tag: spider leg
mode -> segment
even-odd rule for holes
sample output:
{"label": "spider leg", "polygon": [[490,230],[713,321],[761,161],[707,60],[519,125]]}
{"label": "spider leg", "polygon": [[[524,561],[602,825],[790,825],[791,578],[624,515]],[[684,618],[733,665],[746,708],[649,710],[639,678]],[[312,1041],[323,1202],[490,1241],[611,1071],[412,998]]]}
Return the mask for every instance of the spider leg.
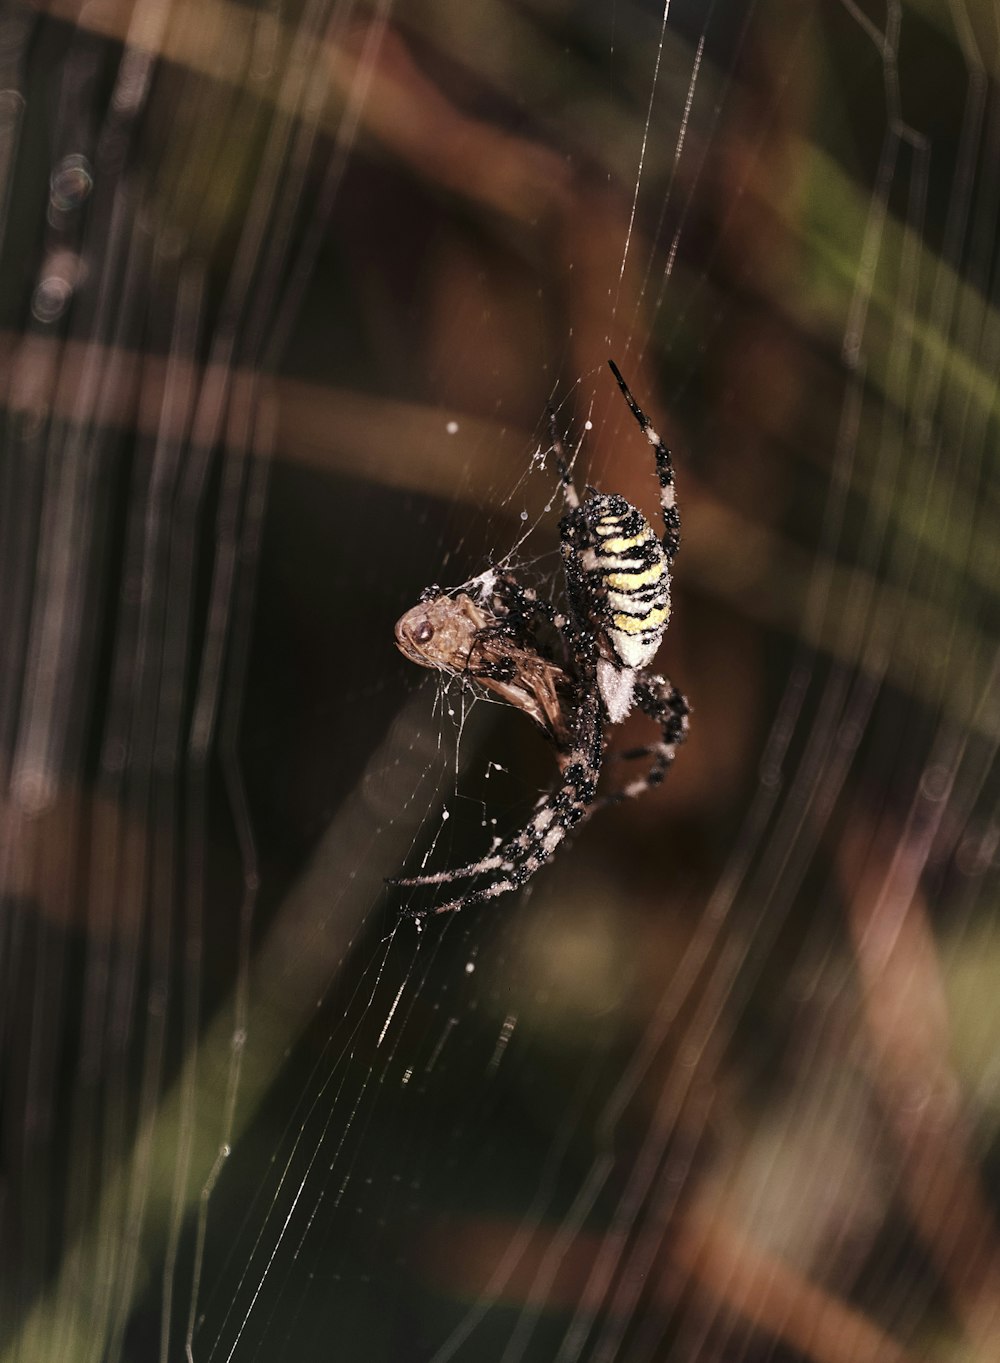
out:
{"label": "spider leg", "polygon": [[[498,573],[492,585],[487,608],[494,621],[480,632],[480,641],[488,646],[491,636],[513,640],[519,649],[533,651],[542,659],[567,667],[575,654],[575,626],[566,613],[556,610],[548,601],[540,599],[534,588],[523,587],[510,572]],[[542,626],[549,626],[552,637],[543,640],[538,632]]]}
{"label": "spider leg", "polygon": [[549,602],[539,598],[535,589],[522,586],[510,572],[499,573],[493,588],[493,605],[504,613],[498,617],[500,624],[509,623],[521,638],[527,637],[534,644],[537,625],[543,621],[558,632],[564,623],[564,618]]}
{"label": "spider leg", "polygon": [[558,428],[554,409],[550,405],[547,410],[550,430],[550,445],[560,476],[563,494],[567,510],[575,510],[580,504],[579,496],[574,485],[562,438]]}
{"label": "spider leg", "polygon": [[592,603],[600,594],[602,579],[599,569],[581,567],[581,561],[594,547],[594,537],[588,526],[585,512],[572,479],[562,439],[557,426],[555,413],[550,405],[548,409],[551,448],[560,473],[566,510],[560,523],[560,536],[567,591],[568,612],[561,622],[561,631],[567,644],[569,654],[579,656],[584,666],[595,666],[597,659],[596,640],[586,626]]}
{"label": "spider leg", "polygon": [[646,438],[654,449],[656,470],[660,486],[660,501],[664,526],[663,548],[668,560],[672,563],[680,543],[680,518],[675,502],[674,476],[671,453],[637,403],[614,362],[609,360],[609,365],[628,405]]}
{"label": "spider leg", "polygon": [[595,809],[636,797],[661,783],[674,759],[677,748],[685,739],[688,733],[690,708],[686,699],[670,681],[659,676],[639,674],[635,687],[635,700],[640,709],[661,727],[661,737],[658,742],[617,754],[621,760],[652,758],[652,763],[646,775],[630,782],[620,790],[604,796],[593,805]]}
{"label": "spider leg", "polygon": [[503,868],[502,845],[498,852],[485,857],[479,861],[445,871],[409,877],[397,877],[387,878],[385,884],[404,886],[419,886],[445,884]]}
{"label": "spider leg", "polygon": [[418,919],[429,913],[439,914],[457,911],[473,903],[495,898],[522,886],[551,859],[570,831],[587,816],[593,803],[603,755],[603,723],[599,701],[591,691],[592,700],[581,711],[573,745],[561,774],[561,784],[538,802],[526,827],[479,861],[459,868],[420,876],[400,878],[389,883],[400,885],[437,885],[480,876],[488,877],[487,882],[429,910],[411,913]]}

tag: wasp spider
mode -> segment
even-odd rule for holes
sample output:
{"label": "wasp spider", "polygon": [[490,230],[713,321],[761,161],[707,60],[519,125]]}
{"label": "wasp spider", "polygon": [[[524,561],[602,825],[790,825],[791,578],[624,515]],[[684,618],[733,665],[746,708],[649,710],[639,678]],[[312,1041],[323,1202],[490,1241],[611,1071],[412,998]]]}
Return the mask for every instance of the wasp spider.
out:
{"label": "wasp spider", "polygon": [[[582,500],[574,486],[552,413],[552,446],[560,471],[565,508],[559,529],[566,590],[565,611],[558,611],[509,574],[493,568],[456,590],[429,588],[396,625],[396,645],[411,660],[482,687],[529,715],[554,743],[560,770],[560,782],[538,801],[526,826],[475,862],[457,868],[397,879],[394,885],[443,886],[465,881],[468,887],[429,912],[448,913],[520,888],[552,857],[569,832],[601,806],[638,795],[661,782],[688,730],[689,707],[683,695],[664,677],[646,671],[661,643],[670,615],[670,569],[680,541],[671,454],[638,405],[613,362],[609,362],[620,389],[654,453],[664,531],[660,538],[639,510],[622,497],[588,488]],[[597,784],[605,753],[607,727],[621,722],[636,706],[660,726],[659,741],[622,755],[651,761],[646,774],[599,798]]]}

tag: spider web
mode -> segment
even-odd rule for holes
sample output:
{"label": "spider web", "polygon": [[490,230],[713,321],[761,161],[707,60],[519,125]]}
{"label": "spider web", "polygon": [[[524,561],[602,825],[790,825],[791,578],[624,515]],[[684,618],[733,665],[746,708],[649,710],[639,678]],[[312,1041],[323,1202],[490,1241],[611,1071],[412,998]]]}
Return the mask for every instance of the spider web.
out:
{"label": "spider web", "polygon": [[[73,4],[57,0],[0,16],[0,292],[5,360],[0,552],[2,820],[4,1106],[2,1360],[277,1359],[616,1361],[995,1359],[1000,1349],[997,1143],[997,439],[1000,24],[989,6],[877,3],[389,5]],[[414,929],[384,877],[469,862],[523,820],[556,775],[551,753],[523,717],[413,669],[392,648],[392,623],[432,581],[448,587],[500,564],[558,600],[558,475],[547,455],[547,403],[576,451],[576,476],[656,513],[651,456],[606,369],[610,355],[675,451],[683,539],[662,666],[693,702],[692,734],[662,790],[594,818],[524,892]],[[645,740],[638,718],[613,739],[620,752]]]}

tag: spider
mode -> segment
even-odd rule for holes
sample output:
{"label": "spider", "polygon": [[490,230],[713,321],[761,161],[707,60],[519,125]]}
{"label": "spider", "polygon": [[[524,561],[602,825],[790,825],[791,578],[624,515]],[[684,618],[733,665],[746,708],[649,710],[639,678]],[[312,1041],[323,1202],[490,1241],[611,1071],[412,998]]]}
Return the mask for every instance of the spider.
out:
{"label": "spider", "polygon": [[[396,644],[409,659],[487,690],[530,716],[556,748],[560,782],[538,801],[526,826],[479,860],[457,868],[393,880],[396,886],[442,886],[465,880],[472,886],[428,912],[449,913],[520,888],[552,857],[569,832],[599,808],[637,795],[661,782],[688,730],[689,706],[684,696],[665,678],[646,671],[662,640],[670,615],[669,580],[680,537],[671,454],[638,405],[613,361],[608,362],[623,396],[654,452],[664,530],[661,540],[639,510],[622,497],[588,488],[582,501],[574,486],[553,411],[549,410],[552,448],[559,469],[565,510],[559,525],[567,608],[561,613],[508,573],[492,568],[458,589],[428,588],[396,625]],[[660,726],[659,741],[621,755],[629,759],[652,759],[648,772],[613,793],[597,797],[597,783],[605,755],[607,727],[621,722],[636,706]],[[412,912],[419,922],[428,911]]]}

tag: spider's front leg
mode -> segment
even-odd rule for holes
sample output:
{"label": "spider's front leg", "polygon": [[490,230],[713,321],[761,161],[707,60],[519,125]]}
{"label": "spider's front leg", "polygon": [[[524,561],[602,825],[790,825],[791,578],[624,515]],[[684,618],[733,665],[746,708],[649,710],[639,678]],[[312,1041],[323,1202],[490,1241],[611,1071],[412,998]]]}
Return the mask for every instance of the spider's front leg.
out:
{"label": "spider's front leg", "polygon": [[671,565],[680,545],[680,519],[675,498],[674,475],[671,452],[636,401],[614,362],[609,360],[609,365],[628,405],[647,440],[653,448],[657,475],[660,486],[660,501],[664,528],[663,547],[668,561]]}
{"label": "spider's front leg", "polygon": [[559,472],[564,501],[568,511],[576,509],[581,502],[575,487],[561,434],[559,430],[554,409],[550,405],[547,410],[550,430],[550,446]]}
{"label": "spider's front leg", "polygon": [[[534,588],[523,587],[511,573],[493,571],[476,580],[480,600],[489,618],[478,637],[483,653],[511,651],[523,660],[534,654],[538,666],[573,671],[576,653],[574,625],[564,612],[558,611],[547,601],[540,598]],[[557,746],[564,747],[565,725],[560,724],[561,739]]]}
{"label": "spider's front leg", "polygon": [[546,626],[556,634],[560,634],[565,624],[565,617],[548,602],[540,598],[534,588],[523,587],[511,572],[501,572],[496,574],[491,586],[492,609],[499,626],[505,627],[509,633],[523,643],[540,649],[538,630]]}

